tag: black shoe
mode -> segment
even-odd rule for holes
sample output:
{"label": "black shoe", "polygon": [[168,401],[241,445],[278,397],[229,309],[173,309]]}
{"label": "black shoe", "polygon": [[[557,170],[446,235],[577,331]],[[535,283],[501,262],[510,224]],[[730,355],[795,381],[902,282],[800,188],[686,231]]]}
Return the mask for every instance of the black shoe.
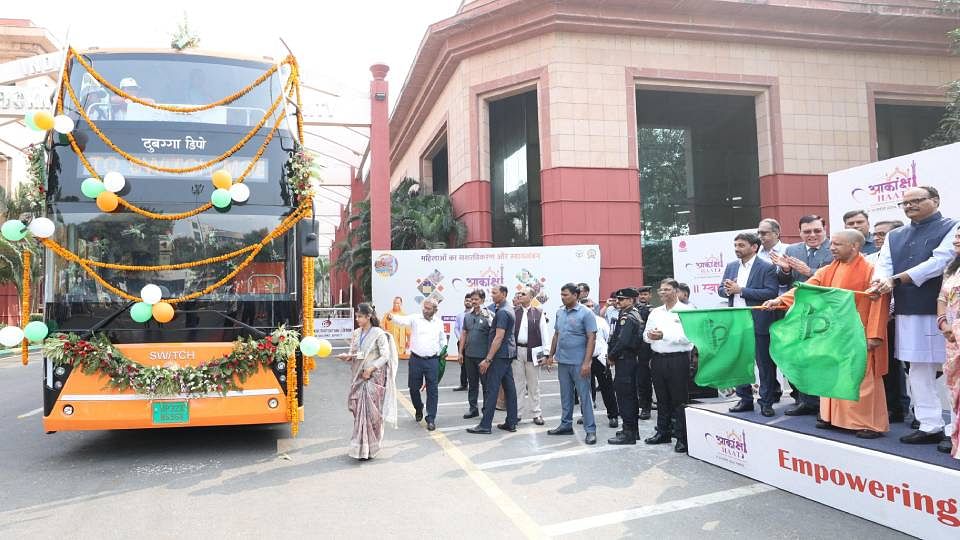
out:
{"label": "black shoe", "polygon": [[653,445],[656,444],[663,444],[670,443],[672,439],[671,439],[670,435],[659,431],[657,431],[653,436],[649,437],[644,440],[645,444]]}
{"label": "black shoe", "polygon": [[773,403],[779,403],[781,399],[782,395],[782,391],[774,394],[774,398]]}
{"label": "black shoe", "polygon": [[578,418],[576,422],[579,425],[583,425],[584,422],[582,417],[580,418]]}
{"label": "black shoe", "polygon": [[421,410],[417,410],[415,413],[415,419],[418,423],[419,422],[423,420],[423,411]]}
{"label": "black shoe", "polygon": [[436,428],[436,426],[434,422],[427,422],[427,424],[426,429],[429,431],[434,431]]}
{"label": "black shoe", "polygon": [[741,400],[734,406],[729,408],[729,412],[734,413],[749,412],[754,410],[754,403]]}
{"label": "black shoe", "polygon": [[610,428],[617,428],[619,425],[618,418],[616,417],[612,417],[614,418],[610,418],[608,424]]}
{"label": "black shoe", "polygon": [[819,413],[818,408],[814,407],[804,404],[800,404],[784,411],[784,415],[789,416],[793,416],[811,415]]}
{"label": "black shoe", "polygon": [[552,435],[570,435],[574,434],[573,428],[565,428],[557,427],[547,431],[547,434]]}
{"label": "black shoe", "polygon": [[919,430],[919,429],[911,433],[900,437],[900,442],[906,444],[937,444],[943,439],[944,435],[943,430],[930,433],[924,432]]}
{"label": "black shoe", "polygon": [[542,417],[543,416],[538,416],[533,419],[534,424],[541,426],[545,423]]}
{"label": "black shoe", "polygon": [[674,451],[678,453],[686,453],[687,451],[687,446],[686,442],[679,440],[678,439],[675,445]]}
{"label": "black shoe", "polygon": [[585,444],[590,445],[595,445],[597,441],[596,434],[594,433],[587,433],[585,439]]}
{"label": "black shoe", "polygon": [[914,419],[911,423],[910,425],[911,429],[918,430],[919,430],[920,426],[920,421],[916,419]]}
{"label": "black shoe", "polygon": [[818,418],[816,422],[815,427],[819,429],[823,429],[827,430],[832,429],[835,427],[831,423],[824,420],[820,418]]}
{"label": "black shoe", "polygon": [[608,439],[608,445],[635,445],[637,441],[637,434],[632,432],[626,431],[617,432],[615,437]]}
{"label": "black shoe", "polygon": [[651,419],[651,411],[648,407],[643,409],[642,408],[638,418],[641,420],[647,420]]}
{"label": "black shoe", "polygon": [[761,405],[761,414],[765,417],[771,417],[775,416],[775,414],[774,410],[771,405]]}
{"label": "black shoe", "polygon": [[471,409],[469,412],[463,415],[463,418],[466,419],[474,418],[479,416],[479,412],[478,409]]}
{"label": "black shoe", "polygon": [[897,423],[904,422],[905,418],[903,411],[893,411],[889,413],[889,423]]}
{"label": "black shoe", "polygon": [[464,391],[468,390],[466,386],[459,386],[453,389],[454,392]]}
{"label": "black shoe", "polygon": [[945,438],[937,445],[937,451],[940,452],[949,454],[952,450],[952,442],[950,438]]}
{"label": "black shoe", "polygon": [[475,427],[468,428],[465,430],[469,433],[476,434],[491,434],[491,430],[486,428],[481,428],[479,425]]}
{"label": "black shoe", "polygon": [[506,423],[502,423],[497,425],[497,428],[505,431],[512,432],[516,432],[517,430],[516,426],[515,425],[511,426]]}
{"label": "black shoe", "polygon": [[875,431],[867,429],[863,429],[856,432],[856,437],[863,439],[874,439],[882,437],[882,433]]}

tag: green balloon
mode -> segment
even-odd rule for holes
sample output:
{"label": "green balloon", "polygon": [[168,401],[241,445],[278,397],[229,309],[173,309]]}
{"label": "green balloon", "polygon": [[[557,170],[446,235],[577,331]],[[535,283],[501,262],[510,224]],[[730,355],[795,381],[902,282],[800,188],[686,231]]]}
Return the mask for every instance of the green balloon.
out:
{"label": "green balloon", "polygon": [[105,191],[106,188],[101,180],[94,178],[86,178],[81,185],[81,191],[87,198],[96,199],[99,194]]}
{"label": "green balloon", "polygon": [[222,189],[215,189],[211,195],[211,203],[217,208],[224,208],[228,207],[231,203],[232,199],[228,190]]}
{"label": "green balloon", "polygon": [[24,122],[27,127],[35,131],[40,131],[39,127],[35,125],[34,116],[34,111],[28,111],[24,117]]}
{"label": "green balloon", "polygon": [[130,312],[130,316],[135,322],[144,323],[152,319],[152,306],[144,302],[138,302],[131,307]]}
{"label": "green balloon", "polygon": [[0,234],[6,239],[10,241],[17,241],[21,240],[26,236],[27,228],[23,222],[19,220],[7,220],[0,228]]}
{"label": "green balloon", "polygon": [[308,336],[301,340],[299,348],[304,356],[316,356],[319,351],[320,347],[320,341],[316,338],[312,336]]}
{"label": "green balloon", "polygon": [[41,321],[35,321],[28,323],[24,330],[24,334],[27,340],[34,343],[41,341],[46,338],[49,333],[49,329],[45,323]]}

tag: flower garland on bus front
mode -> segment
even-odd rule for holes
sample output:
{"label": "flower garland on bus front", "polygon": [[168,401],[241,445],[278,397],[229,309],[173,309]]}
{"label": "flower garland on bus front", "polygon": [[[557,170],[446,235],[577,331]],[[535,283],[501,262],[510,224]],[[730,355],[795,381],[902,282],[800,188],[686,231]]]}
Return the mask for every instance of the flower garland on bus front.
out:
{"label": "flower garland on bus front", "polygon": [[108,378],[108,386],[120,391],[132,390],[136,393],[153,397],[168,397],[184,395],[193,397],[208,394],[224,395],[228,392],[241,389],[240,385],[262,368],[268,368],[280,361],[287,361],[294,356],[299,343],[299,333],[282,326],[263,339],[241,338],[235,341],[233,350],[229,353],[196,366],[171,367],[143,365],[125,356],[101,333],[88,340],[81,339],[77,334],[58,333],[44,341],[43,354],[57,366],[69,366],[80,369],[85,375],[102,374]]}

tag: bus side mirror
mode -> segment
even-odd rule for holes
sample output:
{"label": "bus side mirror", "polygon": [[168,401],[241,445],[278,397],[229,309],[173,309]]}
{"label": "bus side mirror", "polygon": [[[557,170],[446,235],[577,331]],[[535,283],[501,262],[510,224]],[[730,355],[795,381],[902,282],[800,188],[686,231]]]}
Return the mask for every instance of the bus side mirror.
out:
{"label": "bus side mirror", "polygon": [[301,248],[301,255],[304,257],[320,257],[319,236],[319,224],[314,220],[302,220],[297,223],[296,229],[298,242]]}

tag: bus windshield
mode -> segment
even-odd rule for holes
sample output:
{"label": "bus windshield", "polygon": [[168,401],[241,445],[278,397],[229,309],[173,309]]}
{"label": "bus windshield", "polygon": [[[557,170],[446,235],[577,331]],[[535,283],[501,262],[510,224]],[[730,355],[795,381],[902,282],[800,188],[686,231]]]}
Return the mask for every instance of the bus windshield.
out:
{"label": "bus windshield", "polygon": [[[166,53],[93,53],[83,55],[84,60],[106,80],[130,94],[157,104],[182,106],[208,104],[233,94],[246,87],[271,67],[271,63]],[[105,88],[78,62],[73,62],[70,74],[71,87],[88,116],[94,121],[135,121],[190,122],[211,124],[252,126],[257,124],[280,94],[281,76],[277,73],[232,103],[207,110],[186,114],[155,109],[129,101],[115,95]],[[73,102],[65,98],[64,105],[68,112],[77,110]]]}

